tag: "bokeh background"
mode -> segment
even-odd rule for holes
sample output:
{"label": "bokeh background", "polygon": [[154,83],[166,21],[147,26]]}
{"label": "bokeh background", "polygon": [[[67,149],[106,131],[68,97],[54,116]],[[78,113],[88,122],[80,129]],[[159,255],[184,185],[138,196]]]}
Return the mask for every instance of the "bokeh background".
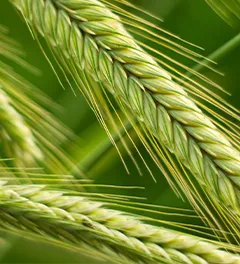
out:
{"label": "bokeh background", "polygon": [[[10,36],[21,44],[26,53],[26,60],[33,65],[41,70],[41,76],[34,76],[19,67],[14,67],[21,75],[38,87],[62,107],[58,110],[52,110],[55,115],[78,136],[77,142],[78,148],[74,148],[70,141],[65,150],[72,154],[80,168],[90,179],[94,179],[98,183],[121,185],[132,185],[145,186],[146,189],[136,194],[147,198],[148,203],[189,208],[189,205],[176,198],[174,194],[159,171],[150,159],[143,148],[139,146],[140,150],[156,177],[158,183],[155,183],[136,155],[137,160],[143,172],[141,177],[127,154],[122,149],[122,153],[131,174],[127,173],[116,151],[111,145],[104,131],[97,122],[95,117],[81,95],[74,96],[70,89],[63,90],[37,44],[32,38],[26,26],[7,0],[1,0],[0,7],[0,22],[10,30]],[[219,18],[203,0],[134,0],[135,4],[164,19],[164,23],[158,22],[160,26],[181,37],[204,48],[203,54],[207,56],[229,41],[239,33],[239,28],[232,28]],[[11,241],[10,245],[0,249],[0,263],[99,263],[86,258],[75,252],[71,252],[45,243],[4,234]],[[213,73],[205,69],[202,72],[221,85],[232,94],[231,98],[221,95],[239,109],[240,103],[240,45],[235,47],[218,61],[217,69],[224,73],[224,77]],[[192,67],[194,63],[187,61],[170,52],[169,55]],[[169,51],[164,50],[167,54]]]}

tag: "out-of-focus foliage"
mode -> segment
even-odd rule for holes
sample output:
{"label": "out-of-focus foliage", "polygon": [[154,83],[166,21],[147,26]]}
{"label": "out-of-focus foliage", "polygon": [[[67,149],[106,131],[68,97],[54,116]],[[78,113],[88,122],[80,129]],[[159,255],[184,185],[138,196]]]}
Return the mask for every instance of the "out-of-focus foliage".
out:
{"label": "out-of-focus foliage", "polygon": [[[139,148],[153,172],[157,181],[156,185],[144,167],[138,159],[144,177],[141,177],[128,155],[122,152],[131,175],[128,175],[116,151],[111,145],[104,131],[100,126],[91,110],[79,92],[75,97],[70,89],[63,90],[43,55],[37,44],[33,39],[24,23],[20,23],[20,19],[8,1],[0,1],[0,23],[9,28],[11,36],[22,45],[27,54],[26,60],[42,71],[42,77],[36,77],[18,67],[17,72],[40,88],[62,106],[61,112],[53,110],[61,121],[72,129],[79,137],[78,143],[80,150],[76,151],[71,145],[67,146],[81,166],[88,177],[102,183],[121,185],[138,185],[147,187],[142,195],[147,197],[149,203],[188,208],[188,204],[183,202],[176,197],[159,171],[145,152],[144,148]],[[164,19],[164,23],[153,21],[166,29],[187,40],[205,48],[204,55],[209,55],[239,33],[239,29],[230,27],[202,0],[133,0],[134,4]],[[75,252],[71,252],[41,243],[30,241],[17,237],[11,248],[0,254],[0,263],[94,263]],[[240,87],[240,69],[239,65],[240,47],[236,48],[218,61],[217,69],[226,74],[224,77],[213,73],[205,69],[203,73],[214,81],[221,84],[225,89],[233,95],[230,99],[227,95],[222,95],[239,109]],[[186,63],[189,67],[194,67],[194,63],[181,58],[181,62]],[[178,59],[177,55],[167,50],[163,49],[165,53]],[[63,83],[66,88],[69,84]]]}
{"label": "out-of-focus foliage", "polygon": [[238,0],[206,0],[206,1],[214,10],[218,15],[230,25],[234,27],[236,27],[240,25],[240,1]]}

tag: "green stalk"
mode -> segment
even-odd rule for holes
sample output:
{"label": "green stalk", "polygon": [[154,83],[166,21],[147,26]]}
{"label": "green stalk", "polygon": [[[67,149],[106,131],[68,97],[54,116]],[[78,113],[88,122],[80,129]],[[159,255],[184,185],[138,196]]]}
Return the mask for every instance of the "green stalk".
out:
{"label": "green stalk", "polygon": [[[210,59],[208,60],[202,60],[200,64],[197,65],[192,69],[199,72],[203,70],[206,67],[203,65],[210,65],[211,63],[209,60],[210,60],[217,62],[224,58],[225,57],[230,53],[234,51],[240,44],[240,33],[239,33],[227,42],[217,49],[206,58]],[[188,76],[192,76],[192,74],[190,73],[185,74]]]}

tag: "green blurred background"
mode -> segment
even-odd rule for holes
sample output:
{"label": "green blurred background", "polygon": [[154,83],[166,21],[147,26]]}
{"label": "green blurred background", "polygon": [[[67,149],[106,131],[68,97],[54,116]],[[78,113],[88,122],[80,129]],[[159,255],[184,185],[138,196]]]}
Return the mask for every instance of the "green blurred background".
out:
{"label": "green blurred background", "polygon": [[[32,38],[26,26],[7,0],[2,0],[0,4],[0,23],[9,28],[11,37],[20,43],[26,52],[26,60],[41,70],[43,74],[37,78],[19,67],[15,69],[24,77],[42,90],[61,106],[61,110],[53,110],[54,114],[67,126],[73,130],[79,138],[77,142],[79,148],[75,149],[69,143],[66,149],[73,154],[76,161],[87,176],[97,182],[102,183],[121,185],[134,185],[145,186],[146,190],[136,194],[146,197],[150,203],[172,206],[189,207],[189,205],[176,198],[159,171],[142,148],[140,150],[156,177],[158,183],[154,182],[139,158],[136,158],[143,172],[141,177],[128,155],[123,151],[122,152],[130,172],[128,175],[116,151],[111,145],[104,131],[97,122],[93,114],[80,93],[75,97],[69,88],[64,91],[40,50],[37,43]],[[189,41],[205,48],[204,54],[206,57],[239,33],[239,29],[232,28],[219,18],[203,0],[135,0],[134,3],[158,16],[164,18],[164,24],[159,22],[160,26]],[[99,261],[93,262],[77,253],[58,248],[51,245],[3,234],[12,241],[11,246],[4,248],[0,252],[0,263],[98,263]],[[224,95],[238,109],[240,105],[240,68],[239,64],[240,54],[240,46],[234,49],[219,60],[217,69],[225,73],[224,78],[205,69],[203,73],[221,85],[234,96],[230,98]],[[187,61],[165,50],[171,55],[192,67],[194,63]]]}

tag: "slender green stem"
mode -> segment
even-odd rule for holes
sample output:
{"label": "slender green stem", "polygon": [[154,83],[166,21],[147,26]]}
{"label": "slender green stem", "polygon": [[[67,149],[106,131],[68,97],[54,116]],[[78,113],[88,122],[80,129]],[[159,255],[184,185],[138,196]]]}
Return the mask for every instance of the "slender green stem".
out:
{"label": "slender green stem", "polygon": [[[240,33],[239,33],[227,42],[217,49],[207,57],[209,59],[217,62],[221,60],[230,53],[234,51],[240,44]],[[208,60],[202,60],[200,64],[197,64],[194,68],[193,66],[193,70],[198,72],[202,71],[205,67],[204,65],[208,65],[212,63]],[[185,74],[189,77],[192,76],[192,73],[187,72],[189,73]]]}
{"label": "slender green stem", "polygon": [[[78,169],[79,167],[83,173],[88,172],[105,154],[106,153],[113,147],[111,140],[109,138],[105,138],[104,140],[99,143],[97,147],[81,160],[77,165]],[[131,131],[132,127],[131,123],[128,120],[126,123],[125,121],[124,127],[119,127],[118,131],[117,131],[112,134],[112,138],[116,144],[121,141],[121,138],[127,133]]]}

